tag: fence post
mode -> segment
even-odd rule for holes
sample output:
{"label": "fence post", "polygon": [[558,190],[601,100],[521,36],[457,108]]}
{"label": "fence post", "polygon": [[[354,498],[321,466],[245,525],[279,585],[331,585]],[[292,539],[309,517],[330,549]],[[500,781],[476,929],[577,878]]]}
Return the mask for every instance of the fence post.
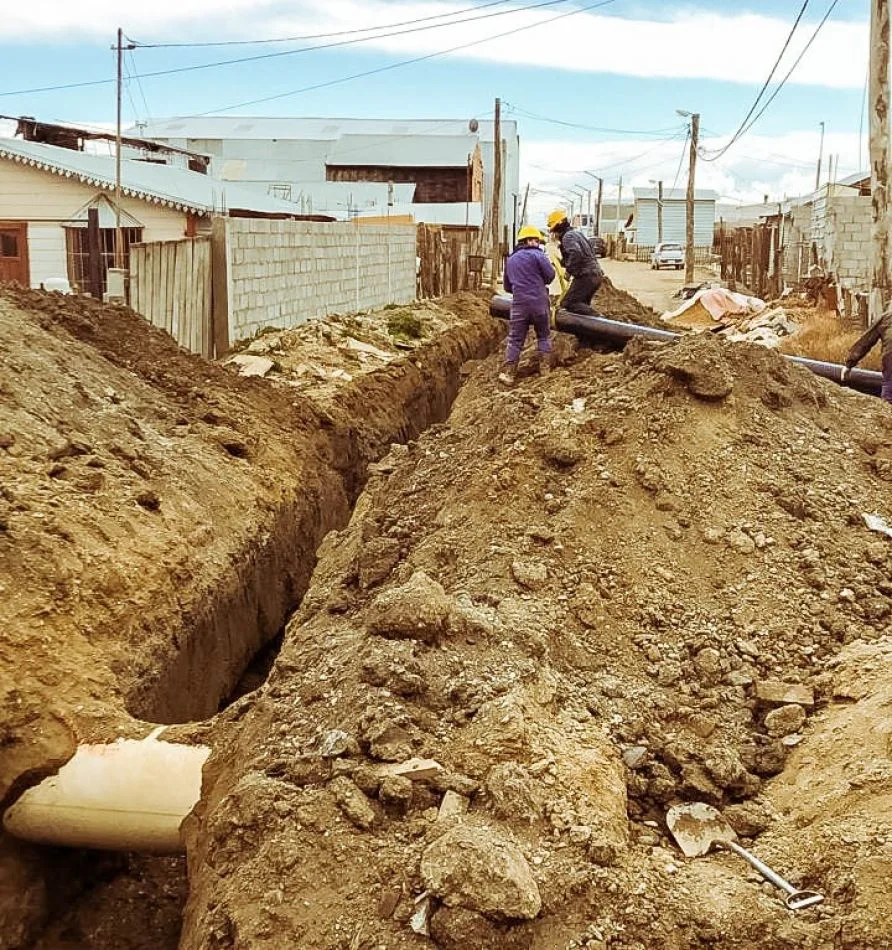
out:
{"label": "fence post", "polygon": [[228,218],[217,216],[212,219],[210,264],[211,270],[211,325],[210,340],[212,348],[212,355],[219,359],[229,350],[230,307],[229,290],[229,261]]}

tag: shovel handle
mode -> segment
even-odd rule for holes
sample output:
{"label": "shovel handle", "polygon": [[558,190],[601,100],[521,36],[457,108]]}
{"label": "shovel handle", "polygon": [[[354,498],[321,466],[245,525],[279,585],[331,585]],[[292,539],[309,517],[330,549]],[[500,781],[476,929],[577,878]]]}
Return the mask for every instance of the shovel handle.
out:
{"label": "shovel handle", "polygon": [[748,862],[753,867],[768,881],[783,891],[787,894],[786,903],[787,907],[792,910],[798,910],[813,906],[823,901],[823,895],[809,891],[800,891],[767,865],[750,852],[735,842],[725,841],[720,844],[728,848]]}

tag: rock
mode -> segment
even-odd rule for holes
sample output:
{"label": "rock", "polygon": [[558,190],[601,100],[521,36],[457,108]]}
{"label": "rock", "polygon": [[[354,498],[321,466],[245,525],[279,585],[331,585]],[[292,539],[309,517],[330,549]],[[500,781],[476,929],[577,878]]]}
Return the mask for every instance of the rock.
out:
{"label": "rock", "polygon": [[539,443],[540,454],[545,461],[558,468],[567,469],[574,467],[584,458],[585,453],[583,447],[574,439],[566,433],[549,432]]}
{"label": "rock", "polygon": [[461,908],[442,907],[433,916],[430,923],[430,934],[436,945],[444,950],[518,950],[528,950],[532,943],[532,935],[527,927],[494,922],[472,911]]}
{"label": "rock", "polygon": [[494,829],[461,824],[448,831],[429,846],[423,854],[420,871],[426,888],[442,900],[447,907],[461,908],[498,919],[534,919],[541,911],[541,899],[537,884],[521,851],[509,838]]}
{"label": "rock", "polygon": [[691,731],[697,736],[704,739],[708,738],[717,728],[717,720],[713,718],[700,713],[697,713],[689,717],[688,724]]}
{"label": "rock", "polygon": [[772,822],[772,817],[768,808],[756,801],[752,800],[737,804],[729,805],[723,809],[723,815],[736,833],[743,837],[754,837],[766,831]]}
{"label": "rock", "polygon": [[622,754],[623,761],[629,769],[636,770],[643,767],[647,760],[648,754],[648,749],[644,746],[634,746],[624,750]]}
{"label": "rock", "polygon": [[377,817],[370,801],[355,783],[343,775],[332,780],[330,787],[335,797],[336,802],[349,820],[360,829],[369,830],[375,823]]}
{"label": "rock", "polygon": [[369,610],[368,628],[371,633],[390,638],[418,639],[427,642],[436,642],[447,632],[452,605],[442,586],[422,571],[416,571],[405,585],[378,593]]}
{"label": "rock", "polygon": [[494,813],[501,818],[518,820],[531,823],[543,817],[544,793],[539,783],[530,774],[524,766],[514,760],[495,765],[487,776],[486,789],[492,801]]}
{"label": "rock", "polygon": [[323,758],[335,758],[350,753],[358,752],[358,744],[349,734],[340,730],[329,730],[322,735],[319,744],[319,755]]}
{"label": "rock", "polygon": [[707,335],[687,338],[657,353],[653,359],[653,367],[683,382],[692,394],[706,400],[714,401],[724,399],[732,393],[734,380],[731,371],[722,354],[719,343]]}
{"label": "rock", "polygon": [[384,805],[392,807],[401,812],[405,812],[411,804],[413,793],[413,784],[411,780],[399,775],[390,774],[383,777],[378,794],[379,798]]}
{"label": "rock", "polygon": [[404,727],[395,721],[384,720],[370,725],[363,736],[369,745],[369,752],[374,758],[387,762],[397,762],[409,758],[412,754],[411,736]]}
{"label": "rock", "polygon": [[765,716],[765,724],[766,730],[771,737],[781,738],[799,732],[806,719],[806,713],[800,705],[792,704],[774,709]]}
{"label": "rock", "polygon": [[697,652],[694,658],[694,664],[703,681],[708,685],[714,685],[720,681],[722,670],[722,664],[721,657],[718,651],[711,647],[706,647]]}
{"label": "rock", "polygon": [[771,706],[781,706],[791,704],[799,705],[806,709],[814,708],[814,693],[811,687],[800,684],[790,684],[774,680],[764,680],[756,684],[755,695],[758,702]]}
{"label": "rock", "polygon": [[756,545],[752,538],[744,532],[738,529],[734,529],[726,535],[726,542],[729,547],[738,552],[745,555],[752,554],[756,549]]}
{"label": "rock", "polygon": [[400,543],[397,539],[385,536],[378,536],[363,544],[357,560],[357,565],[360,587],[364,589],[368,589],[381,583],[388,578],[400,560]]}
{"label": "rock", "polygon": [[439,772],[430,779],[430,786],[436,790],[444,793],[450,791],[467,798],[471,797],[480,789],[480,783],[474,779],[459,773]]}
{"label": "rock", "polygon": [[149,490],[139,493],[136,497],[136,501],[140,506],[149,511],[155,511],[159,510],[161,503],[159,496],[154,491]]}
{"label": "rock", "polygon": [[511,572],[514,579],[519,585],[531,590],[537,590],[543,587],[548,579],[548,571],[546,565],[541,562],[517,559],[511,564]]}
{"label": "rock", "polygon": [[13,446],[16,441],[15,434],[4,432],[0,434],[0,449],[7,449]]}
{"label": "rock", "polygon": [[448,790],[444,795],[438,811],[438,821],[443,821],[455,817],[461,816],[467,812],[469,805],[468,799],[454,791]]}
{"label": "rock", "polygon": [[231,364],[236,365],[239,375],[247,377],[263,377],[274,367],[274,361],[268,358],[249,354],[239,354],[226,361],[226,365]]}

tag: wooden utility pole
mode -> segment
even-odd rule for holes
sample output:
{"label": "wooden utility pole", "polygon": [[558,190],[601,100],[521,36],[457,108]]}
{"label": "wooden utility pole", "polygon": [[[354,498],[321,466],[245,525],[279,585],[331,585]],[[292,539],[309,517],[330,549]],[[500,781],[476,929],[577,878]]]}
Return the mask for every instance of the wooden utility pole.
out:
{"label": "wooden utility pole", "polygon": [[528,200],[530,188],[530,184],[528,183],[525,189],[522,208],[521,219],[521,224],[522,226],[527,224],[527,212]]}
{"label": "wooden utility pole", "polygon": [[[587,189],[588,205],[588,222],[589,226],[594,227],[593,223],[592,198],[592,189]],[[597,232],[593,230],[593,235],[597,233]]]}
{"label": "wooden utility pole", "polygon": [[497,285],[501,260],[501,236],[502,232],[501,219],[502,174],[501,119],[501,98],[495,98],[493,150],[494,158],[492,198],[491,204],[492,250],[492,269],[491,280],[493,289]]}
{"label": "wooden utility pole", "polygon": [[597,198],[595,219],[594,232],[596,236],[600,235],[600,228],[603,188],[603,178],[599,177],[598,180],[598,193]]}
{"label": "wooden utility pole", "polygon": [[685,262],[685,283],[689,285],[694,283],[695,247],[695,179],[699,132],[700,115],[694,112],[691,116],[690,137],[689,168],[686,198],[686,239]]}
{"label": "wooden utility pole", "polygon": [[890,104],[890,25],[889,0],[871,0],[869,100],[869,148],[871,168],[871,187],[873,216],[871,270],[871,289],[869,301],[869,320],[871,324],[878,320],[890,303],[890,273],[888,175],[890,140],[889,112]]}
{"label": "wooden utility pole", "polygon": [[620,222],[622,198],[623,182],[622,176],[620,176],[618,183],[618,190],[616,206],[616,223],[615,230],[617,235],[619,235],[621,229]]}
{"label": "wooden utility pole", "polygon": [[817,162],[815,191],[818,191],[820,187],[822,164],[825,127],[825,122],[821,121],[820,124],[820,137],[819,154]]}
{"label": "wooden utility pole", "polygon": [[657,243],[662,243],[663,239],[663,181],[659,180],[657,184],[658,185],[657,208]]}
{"label": "wooden utility pole", "polygon": [[122,147],[122,91],[123,57],[123,34],[122,29],[118,27],[116,48],[117,60],[117,70],[116,135],[115,200],[116,215],[115,238],[115,250],[114,259],[116,268],[123,268],[124,257],[123,252],[123,234],[121,226],[121,177],[122,159],[121,155]]}

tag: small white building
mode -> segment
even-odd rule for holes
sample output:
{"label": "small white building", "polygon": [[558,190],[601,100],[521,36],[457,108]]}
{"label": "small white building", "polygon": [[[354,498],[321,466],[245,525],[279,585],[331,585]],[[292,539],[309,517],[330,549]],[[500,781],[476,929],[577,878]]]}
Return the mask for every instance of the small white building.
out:
{"label": "small white building", "polygon": [[[89,259],[87,236],[88,211],[94,207],[98,212],[103,271],[113,264],[116,252],[115,158],[37,142],[0,138],[0,280],[14,280],[34,288],[51,279],[66,278],[74,289],[86,288]],[[122,164],[121,226],[123,231],[125,267],[132,243],[178,239],[208,232],[212,215],[294,218],[300,210],[293,204],[183,168],[126,159]]]}
{"label": "small white building", "polygon": [[[634,188],[635,209],[632,228],[635,233],[635,243],[640,247],[652,247],[661,241],[684,243],[686,238],[686,191],[682,189],[662,189],[662,235],[660,235],[659,193],[657,188]],[[715,210],[718,193],[710,190],[696,190],[695,195],[694,218],[694,243],[696,247],[711,247],[713,243],[715,220]]]}

